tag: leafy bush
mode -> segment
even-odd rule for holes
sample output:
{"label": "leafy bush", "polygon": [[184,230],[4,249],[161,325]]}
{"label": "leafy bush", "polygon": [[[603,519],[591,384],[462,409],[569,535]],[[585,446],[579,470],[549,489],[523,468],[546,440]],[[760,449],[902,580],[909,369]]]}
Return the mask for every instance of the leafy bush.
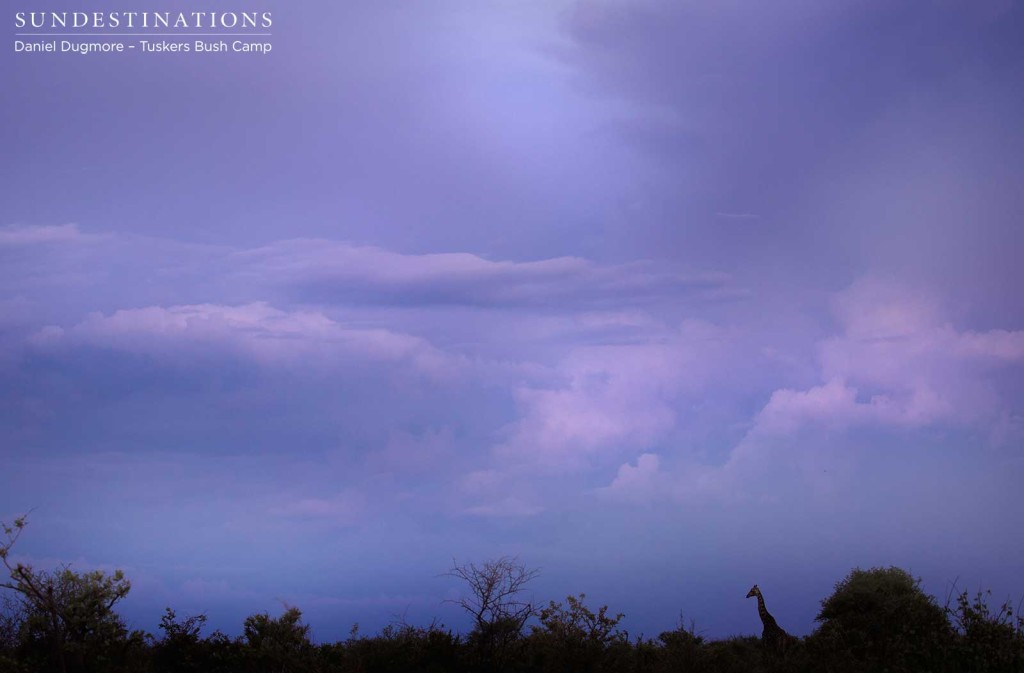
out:
{"label": "leafy bush", "polygon": [[705,671],[713,671],[717,673],[750,673],[764,669],[763,643],[760,637],[746,636],[734,637],[709,643],[704,660]]}
{"label": "leafy bush", "polygon": [[822,608],[816,619],[823,624],[813,638],[819,656],[829,656],[846,666],[850,664],[887,671],[938,671],[945,663],[944,655],[950,643],[951,630],[944,611],[933,598],[920,590],[920,581],[901,568],[889,568],[855,569],[835,587],[833,594],[822,602]]}
{"label": "leafy bush", "polygon": [[243,627],[243,632],[248,648],[246,652],[254,670],[280,672],[309,670],[314,648],[309,639],[309,625],[301,623],[302,612],[297,607],[289,607],[277,620],[264,613],[254,614],[246,618]]}
{"label": "leafy bush", "polygon": [[362,673],[433,673],[452,672],[462,670],[461,653],[462,642],[460,637],[445,629],[443,625],[433,622],[426,628],[412,626],[403,621],[386,626],[376,637],[358,637],[358,626],[353,627],[350,638],[344,643],[321,647],[324,662],[336,667],[327,669]]}
{"label": "leafy bush", "polygon": [[687,628],[681,615],[679,625],[675,630],[663,632],[658,635],[666,670],[704,671],[706,655],[706,644],[703,637],[697,634],[695,625],[692,621]]}
{"label": "leafy bush", "polygon": [[207,619],[205,615],[190,616],[179,622],[173,609],[167,607],[159,625],[165,636],[153,646],[153,659],[157,671],[177,672],[186,673],[193,671],[205,671],[208,665],[206,648],[200,638],[200,633]]}
{"label": "leafy bush", "polygon": [[[139,632],[129,633],[119,615],[112,608],[130,592],[131,584],[120,569],[111,574],[98,570],[80,573],[71,570],[70,565],[63,565],[52,571],[38,570],[29,565],[11,560],[11,551],[27,525],[25,517],[20,517],[11,524],[2,524],[5,541],[0,542],[0,559],[9,577],[0,587],[13,591],[21,618],[15,634],[20,658],[36,670],[83,671],[123,670],[135,652],[145,648],[144,635]],[[9,641],[12,628],[9,624],[5,629]]]}
{"label": "leafy bush", "polygon": [[1010,671],[1024,671],[1024,619],[1018,615],[1015,620],[1013,606],[1007,600],[995,612],[988,606],[987,599],[992,592],[977,592],[972,601],[966,591],[957,595],[955,608],[946,605],[946,612],[957,634],[953,657],[957,670],[966,673],[974,673]]}
{"label": "leafy bush", "polygon": [[567,596],[566,605],[553,601],[539,612],[540,626],[533,626],[529,644],[537,669],[547,671],[584,671],[597,670],[598,664],[604,657],[606,648],[616,642],[629,642],[624,633],[616,627],[624,615],[620,613],[614,616],[607,615],[607,606],[600,607],[596,613],[584,605],[585,593],[578,596]]}

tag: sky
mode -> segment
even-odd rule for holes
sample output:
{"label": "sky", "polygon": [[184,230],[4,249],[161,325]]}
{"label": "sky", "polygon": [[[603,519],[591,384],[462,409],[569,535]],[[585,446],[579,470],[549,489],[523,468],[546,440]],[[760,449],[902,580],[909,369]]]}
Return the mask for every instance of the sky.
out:
{"label": "sky", "polygon": [[[800,636],[813,630],[820,602],[852,568],[899,565],[942,602],[952,587],[1022,597],[1024,452],[1024,226],[1024,6],[1019,2],[697,2],[670,0],[254,1],[236,8],[274,12],[271,54],[19,54],[0,48],[0,520],[32,510],[16,556],[39,567],[124,568],[134,587],[120,609],[130,626],[154,631],[164,607],[209,615],[209,625],[237,635],[245,615],[298,605],[320,642],[344,639],[355,621],[366,634],[396,620],[469,626],[452,603],[465,589],[444,573],[454,564],[511,556],[540,572],[529,593],[538,603],[584,592],[593,608],[607,603],[631,632],[654,636],[692,618],[706,637],[761,633],[756,607],[743,596],[757,582],[782,628]],[[147,10],[181,10],[181,3],[155,0]],[[97,12],[125,8],[105,0],[90,0]],[[57,0],[47,10],[83,8]]]}

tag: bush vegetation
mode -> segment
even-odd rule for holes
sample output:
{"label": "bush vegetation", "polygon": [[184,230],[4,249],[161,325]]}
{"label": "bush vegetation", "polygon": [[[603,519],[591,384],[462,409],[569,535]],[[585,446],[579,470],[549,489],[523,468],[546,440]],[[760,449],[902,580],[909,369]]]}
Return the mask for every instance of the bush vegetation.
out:
{"label": "bush vegetation", "polygon": [[180,616],[167,607],[156,635],[128,630],[113,608],[131,589],[121,571],[77,573],[67,566],[45,572],[10,560],[10,551],[26,524],[23,518],[3,527],[7,541],[0,541],[0,556],[9,578],[0,585],[7,590],[0,605],[0,673],[170,673],[174,672],[247,673],[433,673],[452,672],[685,673],[832,672],[1024,673],[1024,622],[1009,603],[990,608],[988,593],[950,593],[943,607],[921,589],[919,580],[897,567],[852,570],[821,603],[817,629],[780,658],[765,651],[760,638],[748,635],[709,641],[684,623],[654,639],[632,636],[618,625],[624,615],[588,606],[584,593],[540,608],[523,599],[524,589],[538,573],[506,557],[480,564],[454,565],[449,574],[464,581],[468,594],[457,602],[473,619],[471,632],[460,635],[435,622],[425,627],[396,623],[369,637],[354,626],[347,640],[315,645],[299,608],[289,607],[277,617],[264,613],[247,616],[237,639],[217,631],[204,635],[205,615]]}

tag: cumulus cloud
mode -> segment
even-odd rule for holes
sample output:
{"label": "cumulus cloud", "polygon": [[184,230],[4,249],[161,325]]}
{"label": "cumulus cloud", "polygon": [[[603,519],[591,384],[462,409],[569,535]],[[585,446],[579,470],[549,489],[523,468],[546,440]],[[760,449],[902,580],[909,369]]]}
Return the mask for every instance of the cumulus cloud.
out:
{"label": "cumulus cloud", "polygon": [[831,301],[833,312],[842,326],[845,338],[869,341],[873,340],[892,339],[910,336],[938,325],[941,321],[939,304],[934,297],[914,290],[897,282],[874,277],[867,277],[854,282],[849,288],[836,294]]}
{"label": "cumulus cloud", "polygon": [[937,422],[971,423],[990,418],[1002,410],[1003,403],[992,383],[991,374],[999,368],[1024,362],[1024,331],[991,330],[982,332],[958,329],[943,319],[936,301],[926,294],[916,293],[895,283],[865,278],[837,297],[837,314],[844,329],[844,333],[824,340],[819,348],[823,378],[860,389],[877,411],[867,417],[885,423],[919,425]]}
{"label": "cumulus cloud", "polygon": [[[725,274],[679,274],[646,262],[608,265],[577,257],[558,257],[529,261],[495,261],[470,253],[409,254],[327,240],[288,240],[250,249],[192,245],[152,238],[113,235],[78,248],[71,228],[60,271],[51,271],[43,258],[29,252],[22,262],[48,281],[24,290],[43,304],[68,307],[33,329],[23,363],[26,369],[50,357],[67,364],[67,376],[85,376],[93,386],[127,377],[146,378],[145,394],[164,399],[164,371],[138,365],[137,357],[166,367],[176,386],[202,377],[217,384],[201,388],[213,400],[221,382],[244,380],[245,398],[228,403],[233,412],[258,407],[268,415],[283,374],[294,397],[305,399],[302,412],[281,412],[292,423],[300,413],[316,442],[328,454],[341,418],[358,426],[358,436],[329,460],[383,479],[459,480],[459,460],[480,453],[469,465],[496,466],[503,480],[480,492],[459,488],[452,510],[480,516],[534,515],[545,507],[543,494],[525,492],[507,474],[581,472],[657,442],[676,425],[673,397],[707,379],[719,335],[711,325],[694,320],[672,328],[658,315],[667,301],[675,309],[685,297],[716,298],[733,287]],[[336,502],[297,498],[279,515],[315,517],[341,513]],[[246,421],[247,428],[266,423],[258,444],[278,442],[270,415]],[[83,303],[79,284],[65,284],[67,270],[90,277],[90,290]],[[131,414],[120,431],[147,435],[143,419]],[[105,290],[103,270],[114,265],[118,282]],[[399,390],[392,381],[410,382],[407,371],[426,377]],[[166,302],[166,298],[219,298],[213,301]],[[183,436],[199,431],[188,425],[176,426]],[[445,400],[432,384],[446,381]],[[58,289],[62,300],[41,295]],[[176,445],[177,437],[152,440]],[[273,376],[247,379],[251,371]],[[174,404],[203,406],[198,399]],[[83,316],[79,310],[103,306]]]}
{"label": "cumulus cloud", "polygon": [[943,320],[937,300],[896,283],[867,277],[836,296],[834,305],[843,333],[823,339],[818,348],[823,383],[805,390],[777,389],[757,417],[751,434],[788,435],[810,424],[839,429],[852,425],[916,427],[939,423],[968,424],[993,419],[1005,410],[1005,404],[993,386],[990,374],[998,368],[1024,363],[1024,331],[993,330],[982,332],[959,330]]}
{"label": "cumulus cloud", "polygon": [[940,301],[896,281],[865,277],[833,297],[832,305],[840,333],[822,339],[817,346],[819,383],[803,388],[776,388],[753,417],[741,439],[734,445],[723,464],[698,465],[690,461],[670,474],[665,471],[659,454],[645,453],[634,463],[623,463],[602,494],[635,501],[700,494],[728,498],[742,498],[749,489],[770,490],[770,484],[794,484],[801,481],[819,493],[829,492],[834,476],[819,467],[836,458],[828,448],[860,429],[892,434],[912,432],[934,427],[988,432],[993,442],[1006,437],[1008,420],[1021,412],[994,385],[998,372],[1024,364],[1024,332],[998,329],[986,331],[957,330],[945,317]]}
{"label": "cumulus cloud", "polygon": [[[476,466],[483,469],[460,482],[458,511],[490,516],[532,515],[544,507],[548,495],[521,490],[528,476],[608,474],[606,494],[623,498],[627,492],[674,494],[715,481],[702,472],[698,480],[673,474],[683,462],[694,475],[696,460],[679,461],[680,453],[701,453],[693,423],[726,422],[727,427],[704,434],[723,446],[705,460],[735,465],[810,428],[838,434],[859,427],[913,429],[945,424],[974,427],[1010,412],[989,375],[1024,360],[1024,333],[1010,330],[973,331],[952,326],[938,301],[905,285],[866,277],[833,298],[836,333],[818,341],[814,382],[802,375],[780,382],[779,369],[806,370],[810,356],[768,346],[761,337],[701,320],[681,318],[665,297],[713,295],[734,287],[726,276],[670,274],[645,263],[605,265],[572,256],[521,262],[494,261],[469,253],[409,254],[333,241],[298,239],[251,249],[174,247],[183,269],[199,254],[212,293],[249,298],[269,293],[276,301],[148,304],[99,312],[37,329],[31,340],[35,354],[73,354],[84,348],[130,354],[180,366],[226,358],[315,377],[347,367],[377,368],[376,379],[405,368],[438,379],[466,381],[467,373],[497,390],[486,419],[475,423]],[[456,414],[415,426],[429,430],[368,432],[358,463],[362,469],[405,477],[437,473],[466,452]],[[737,419],[735,407],[708,422],[704,399],[731,400],[760,394],[761,405]],[[469,357],[454,333],[482,341],[501,350],[501,361]],[[74,241],[79,231],[64,228],[21,237]],[[331,502],[295,502],[295,515],[331,511]],[[109,240],[88,247],[91,265]],[[118,241],[118,256],[134,248],[131,239]],[[146,238],[144,249],[152,252],[161,246]],[[675,444],[684,433],[691,433],[685,446]],[[408,309],[416,311],[404,323],[399,316]],[[421,336],[434,320],[432,338]],[[720,456],[727,445],[734,447],[729,458]]]}
{"label": "cumulus cloud", "polygon": [[615,477],[609,486],[599,489],[599,493],[615,498],[630,500],[638,499],[645,500],[664,489],[663,474],[660,470],[660,459],[657,454],[649,453],[643,453],[636,459],[635,464],[625,463],[620,466]]}
{"label": "cumulus cloud", "polygon": [[773,392],[769,401],[757,416],[755,427],[756,432],[771,434],[790,434],[809,422],[820,422],[838,426],[847,423],[851,420],[852,411],[856,409],[856,390],[834,381],[805,391],[799,391],[784,389]]}
{"label": "cumulus cloud", "polygon": [[824,448],[858,427],[888,433],[899,433],[933,427],[987,431],[991,442],[1003,441],[1007,433],[1007,419],[1020,412],[994,386],[994,375],[1001,369],[1024,363],[1024,332],[997,329],[984,332],[958,330],[945,320],[938,300],[894,281],[866,277],[835,296],[833,305],[843,333],[822,340],[819,350],[822,383],[803,390],[779,389],[773,392],[743,439],[733,449],[726,465],[708,483],[720,493],[741,490],[762,479],[768,471],[793,470],[788,479],[798,476],[815,489],[833,478],[821,470],[807,468],[817,465],[816,455],[828,453]]}
{"label": "cumulus cloud", "polygon": [[574,349],[557,368],[559,380],[556,385],[543,388],[524,386],[516,390],[516,400],[522,412],[521,417],[507,428],[509,438],[494,449],[498,458],[508,464],[520,464],[545,472],[580,471],[626,451],[646,448],[661,440],[676,426],[679,399],[704,389],[719,366],[729,367],[726,360],[732,349],[729,332],[709,324],[693,321],[676,330],[664,330],[642,342],[589,346]]}

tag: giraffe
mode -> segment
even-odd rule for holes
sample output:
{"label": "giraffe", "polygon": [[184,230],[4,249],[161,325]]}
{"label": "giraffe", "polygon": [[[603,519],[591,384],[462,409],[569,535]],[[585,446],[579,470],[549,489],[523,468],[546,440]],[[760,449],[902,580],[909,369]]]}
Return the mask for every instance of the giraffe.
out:
{"label": "giraffe", "polygon": [[775,656],[783,656],[789,647],[796,642],[796,638],[785,632],[777,623],[773,616],[767,611],[763,597],[759,587],[755,584],[747,594],[746,598],[757,597],[759,615],[763,624],[762,642],[767,652]]}

